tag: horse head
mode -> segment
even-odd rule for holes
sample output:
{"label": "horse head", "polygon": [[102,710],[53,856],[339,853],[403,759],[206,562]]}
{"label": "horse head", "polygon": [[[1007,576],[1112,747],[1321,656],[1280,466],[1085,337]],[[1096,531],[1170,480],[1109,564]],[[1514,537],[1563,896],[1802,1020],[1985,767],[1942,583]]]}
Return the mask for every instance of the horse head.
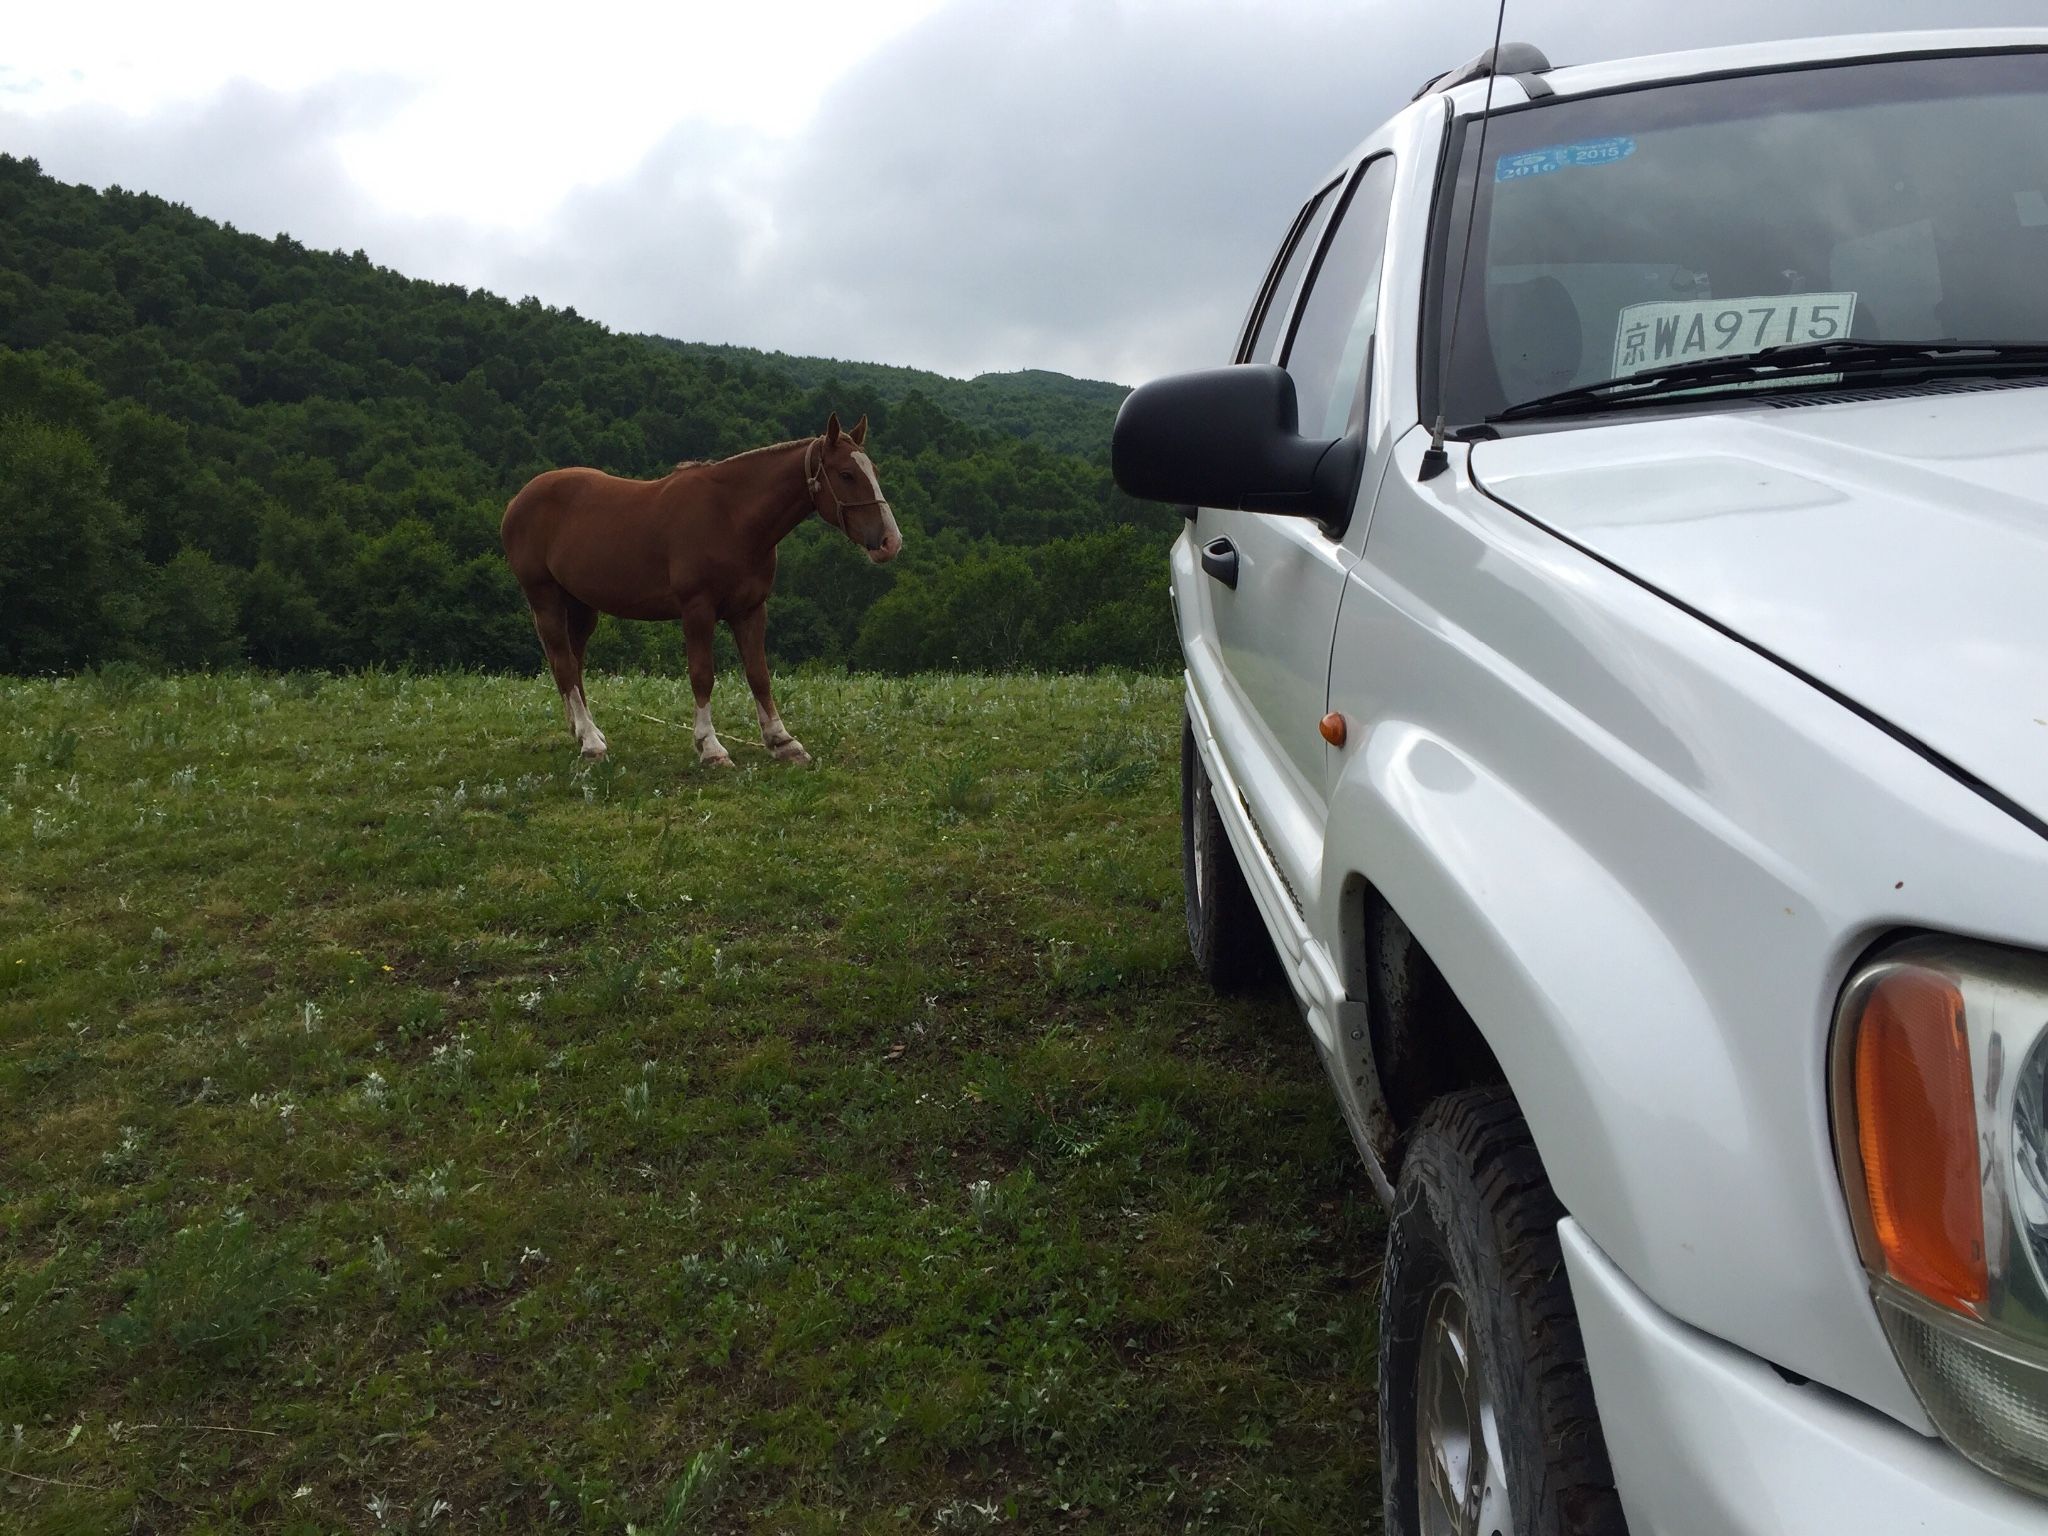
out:
{"label": "horse head", "polygon": [[804,466],[806,485],[816,514],[863,548],[873,563],[885,563],[899,554],[903,540],[888,502],[881,489],[874,464],[864,451],[867,423],[865,415],[849,432],[842,429],[835,411],[829,418],[825,431],[806,451]]}

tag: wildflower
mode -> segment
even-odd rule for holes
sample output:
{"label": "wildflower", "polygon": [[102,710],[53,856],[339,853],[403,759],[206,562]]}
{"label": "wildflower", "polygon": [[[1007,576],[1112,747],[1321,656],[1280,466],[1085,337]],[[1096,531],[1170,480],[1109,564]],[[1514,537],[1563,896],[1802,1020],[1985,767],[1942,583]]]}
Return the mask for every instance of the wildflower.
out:
{"label": "wildflower", "polygon": [[474,1059],[476,1052],[467,1044],[467,1033],[462,1031],[455,1042],[444,1042],[435,1046],[432,1052],[432,1059],[436,1064],[456,1068],[464,1067]]}

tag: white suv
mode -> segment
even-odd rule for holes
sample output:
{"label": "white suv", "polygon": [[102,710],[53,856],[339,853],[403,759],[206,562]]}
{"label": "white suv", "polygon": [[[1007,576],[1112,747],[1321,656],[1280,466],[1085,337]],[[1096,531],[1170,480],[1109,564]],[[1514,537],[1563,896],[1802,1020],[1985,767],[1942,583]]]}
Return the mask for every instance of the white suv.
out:
{"label": "white suv", "polygon": [[1183,783],[1189,935],[1201,968],[1220,985],[1278,967],[1305,1013],[1390,1224],[1381,1310],[1380,1443],[1388,1531],[1763,1533],[2048,1531],[2048,29],[1836,38],[1555,69],[1524,45],[1435,82],[1331,172],[1286,231],[1229,367],[1149,383],[1122,408],[1113,464],[1128,492],[1185,505],[1171,573],[1187,679]]}

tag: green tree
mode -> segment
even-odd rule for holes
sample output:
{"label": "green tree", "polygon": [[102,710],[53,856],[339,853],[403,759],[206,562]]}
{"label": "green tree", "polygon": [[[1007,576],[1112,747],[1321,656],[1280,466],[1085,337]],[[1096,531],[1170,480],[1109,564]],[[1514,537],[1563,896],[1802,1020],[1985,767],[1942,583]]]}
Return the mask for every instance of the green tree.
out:
{"label": "green tree", "polygon": [[298,574],[283,571],[266,559],[256,565],[243,584],[240,626],[249,658],[261,666],[282,669],[314,668],[333,661],[334,626]]}
{"label": "green tree", "polygon": [[206,668],[228,664],[242,658],[240,623],[242,608],[239,573],[214,561],[206,552],[186,546],[153,574],[147,601],[143,644],[158,659],[176,668]]}
{"label": "green tree", "polygon": [[120,507],[107,492],[107,473],[83,431],[16,414],[0,420],[0,565],[0,666],[17,673],[62,670],[88,665],[115,652],[122,638],[117,627],[120,599],[132,593],[136,569],[132,555],[133,531]]}

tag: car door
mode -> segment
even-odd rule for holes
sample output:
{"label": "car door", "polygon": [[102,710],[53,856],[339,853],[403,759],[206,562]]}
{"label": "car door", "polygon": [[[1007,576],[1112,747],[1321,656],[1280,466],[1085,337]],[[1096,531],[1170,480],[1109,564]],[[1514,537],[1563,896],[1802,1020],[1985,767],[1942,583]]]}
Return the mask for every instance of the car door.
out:
{"label": "car door", "polygon": [[[1221,746],[1269,855],[1296,890],[1313,888],[1325,816],[1326,746],[1317,729],[1325,709],[1331,644],[1346,571],[1357,557],[1335,530],[1305,518],[1204,507],[1196,513],[1194,540],[1201,552],[1209,627],[1232,709],[1245,728],[1220,734]],[[1391,155],[1374,155],[1304,210],[1248,325],[1238,362],[1279,362],[1295,380],[1301,435],[1322,441],[1363,430],[1366,384],[1395,169]]]}

